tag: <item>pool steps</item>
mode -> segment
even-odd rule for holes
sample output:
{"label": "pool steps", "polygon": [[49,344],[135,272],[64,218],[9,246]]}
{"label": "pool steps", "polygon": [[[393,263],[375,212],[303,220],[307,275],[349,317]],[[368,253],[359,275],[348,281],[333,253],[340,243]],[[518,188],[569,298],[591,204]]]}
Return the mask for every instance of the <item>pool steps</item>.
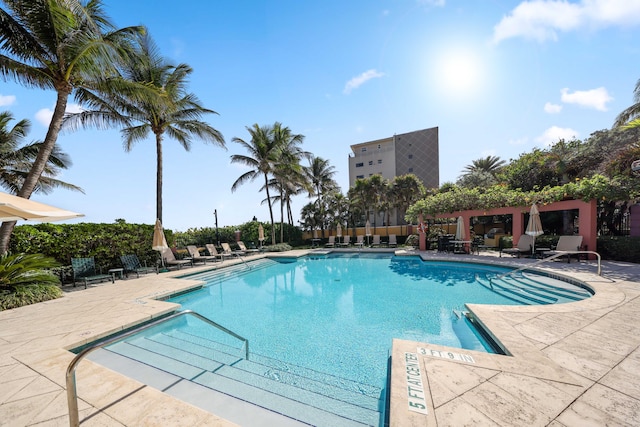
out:
{"label": "pool steps", "polygon": [[491,275],[476,275],[477,281],[483,286],[517,303],[526,305],[551,304],[578,301],[592,295],[588,290],[579,288],[578,286],[567,283],[555,278],[545,276],[544,281],[540,280],[539,276],[527,274],[526,272],[518,272],[517,274],[500,277],[496,277]]}
{"label": "pool steps", "polygon": [[[130,364],[144,364],[176,377],[168,391],[171,395],[170,388],[180,383],[180,387],[185,387],[186,381],[192,384],[205,387],[307,424],[322,426],[353,426],[380,425],[383,389],[293,365],[257,354],[251,354],[249,361],[238,355],[238,349],[181,331],[170,331],[136,338],[109,346],[105,350],[115,355],[126,357]],[[102,358],[108,358],[103,353]],[[129,367],[134,371],[138,369]]]}

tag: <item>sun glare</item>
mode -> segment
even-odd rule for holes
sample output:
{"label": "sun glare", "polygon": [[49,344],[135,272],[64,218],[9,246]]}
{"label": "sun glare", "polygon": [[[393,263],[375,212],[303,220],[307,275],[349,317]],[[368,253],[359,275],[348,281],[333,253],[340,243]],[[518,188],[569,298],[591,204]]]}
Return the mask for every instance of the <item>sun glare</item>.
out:
{"label": "sun glare", "polygon": [[482,73],[481,60],[473,53],[461,51],[451,51],[442,54],[442,56],[436,60],[435,67],[437,84],[443,90],[447,92],[451,95],[469,95],[474,92],[477,92],[482,81],[481,77]]}

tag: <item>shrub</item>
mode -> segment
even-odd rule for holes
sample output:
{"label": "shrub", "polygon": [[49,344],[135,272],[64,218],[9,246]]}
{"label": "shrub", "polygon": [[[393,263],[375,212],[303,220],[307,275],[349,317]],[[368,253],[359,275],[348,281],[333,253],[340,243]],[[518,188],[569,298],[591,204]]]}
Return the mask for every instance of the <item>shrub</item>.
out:
{"label": "shrub", "polygon": [[61,289],[58,285],[37,284],[33,285],[21,285],[14,288],[13,292],[5,291],[0,291],[0,311],[19,307],[62,297],[63,293]]}
{"label": "shrub", "polygon": [[0,310],[8,309],[61,297],[62,292],[59,286],[60,282],[57,276],[50,269],[60,265],[53,259],[40,254],[28,254],[20,253],[11,255],[7,254],[0,256]]}
{"label": "shrub", "polygon": [[640,261],[640,237],[618,236],[600,236],[597,240],[597,250],[601,255],[603,259],[622,261],[637,263]]}

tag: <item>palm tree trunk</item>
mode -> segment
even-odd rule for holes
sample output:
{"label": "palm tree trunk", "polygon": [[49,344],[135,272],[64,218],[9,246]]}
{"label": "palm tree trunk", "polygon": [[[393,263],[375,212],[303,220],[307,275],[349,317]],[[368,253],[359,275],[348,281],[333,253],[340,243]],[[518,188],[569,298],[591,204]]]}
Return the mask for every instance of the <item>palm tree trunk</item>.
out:
{"label": "palm tree trunk", "polygon": [[162,212],[163,208],[162,203],[163,177],[163,163],[162,142],[162,138],[161,134],[156,134],[157,167],[156,188],[156,216],[162,224]]}
{"label": "palm tree trunk", "polygon": [[271,226],[271,244],[274,245],[275,243],[275,234],[274,219],[273,215],[272,204],[270,196],[268,181],[268,174],[264,172],[265,182],[265,189],[266,189],[268,205],[270,214]]}
{"label": "palm tree trunk", "polygon": [[280,239],[280,243],[284,243],[284,202],[283,197],[284,199],[284,194],[282,191],[280,194],[280,210],[281,216]]}
{"label": "palm tree trunk", "polygon": [[[25,179],[23,184],[17,195],[24,198],[30,198],[39,180],[53,150],[61,127],[65,112],[69,94],[71,93],[71,87],[57,90],[57,98],[51,122],[43,143],[31,168]],[[17,221],[11,221],[9,222],[3,222],[0,228],[0,253],[3,254],[7,252],[11,235]]]}

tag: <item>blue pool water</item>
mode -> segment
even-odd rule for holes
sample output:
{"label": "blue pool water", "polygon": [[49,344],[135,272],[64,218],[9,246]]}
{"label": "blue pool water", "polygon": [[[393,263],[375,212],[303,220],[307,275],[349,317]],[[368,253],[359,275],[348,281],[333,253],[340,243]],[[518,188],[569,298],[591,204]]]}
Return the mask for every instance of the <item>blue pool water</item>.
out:
{"label": "blue pool water", "polygon": [[[348,254],[315,258],[283,259],[263,268],[243,268],[240,273],[224,275],[214,272],[187,276],[209,281],[202,289],[179,296],[170,300],[207,317],[249,340],[251,354],[258,354],[362,383],[383,388],[386,382],[387,362],[393,338],[397,338],[475,350],[488,351],[487,345],[470,326],[467,319],[458,319],[453,310],[465,310],[465,303],[510,305],[523,303],[516,294],[488,286],[488,279],[510,270],[490,266],[441,262],[424,262],[418,258],[371,254]],[[182,329],[190,333],[227,341],[232,345],[240,344],[194,319],[185,319],[163,327]],[[531,301],[542,303],[541,291],[528,291]],[[576,287],[577,299],[588,297],[589,293]],[[571,286],[565,283],[551,286],[560,289]],[[564,297],[554,297],[549,302],[562,302]],[[555,282],[552,278],[545,277],[540,282]]]}

